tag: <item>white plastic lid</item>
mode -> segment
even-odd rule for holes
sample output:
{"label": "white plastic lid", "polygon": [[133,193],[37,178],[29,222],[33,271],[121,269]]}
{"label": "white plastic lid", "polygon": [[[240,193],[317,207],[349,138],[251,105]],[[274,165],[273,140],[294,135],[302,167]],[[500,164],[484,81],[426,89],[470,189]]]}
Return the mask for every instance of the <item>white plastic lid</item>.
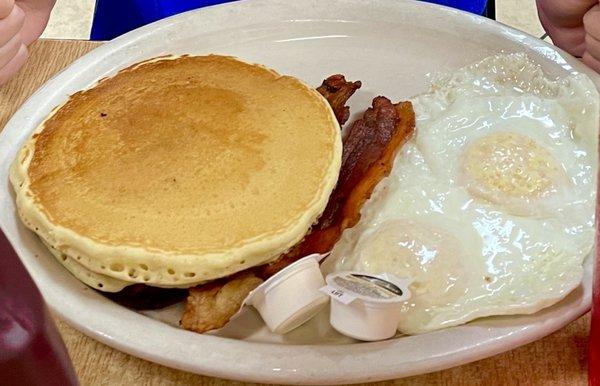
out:
{"label": "white plastic lid", "polygon": [[243,303],[255,307],[271,331],[280,334],[284,334],[298,327],[310,319],[328,302],[329,298],[318,290],[326,283],[320,270],[319,263],[326,255],[313,254],[303,258],[285,268],[274,275],[250,293]]}
{"label": "white plastic lid", "polygon": [[411,280],[407,279],[399,279],[392,275],[387,273],[376,275],[360,272],[340,272],[326,276],[327,285],[321,288],[322,292],[332,298],[331,304],[330,321],[332,327],[342,334],[359,340],[372,341],[387,339],[395,335],[401,316],[402,303],[410,298],[411,294],[408,288]]}
{"label": "white plastic lid", "polygon": [[345,304],[348,304],[357,299],[373,306],[404,302],[410,298],[411,294],[408,287],[413,280],[407,279],[400,279],[389,273],[384,273],[376,275],[362,272],[345,271],[335,273],[328,275],[326,279],[327,285],[320,290],[331,297]]}

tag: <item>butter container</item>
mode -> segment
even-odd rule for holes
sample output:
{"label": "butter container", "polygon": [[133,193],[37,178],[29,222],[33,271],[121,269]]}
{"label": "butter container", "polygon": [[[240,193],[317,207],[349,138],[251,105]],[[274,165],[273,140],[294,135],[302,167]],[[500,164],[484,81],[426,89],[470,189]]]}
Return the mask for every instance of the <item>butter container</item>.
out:
{"label": "butter container", "polygon": [[329,297],[319,290],[326,284],[319,266],[319,262],[325,255],[314,254],[303,258],[278,272],[254,290],[246,299],[244,303],[255,307],[271,331],[278,334],[284,334],[298,327],[313,317],[329,301]]}
{"label": "butter container", "polygon": [[401,309],[402,303],[409,299],[411,295],[408,287],[410,280],[397,278],[389,274],[376,275],[359,272],[339,272],[326,276],[327,285],[320,290],[332,298],[331,305],[330,322],[333,328],[345,335],[362,341],[374,341],[387,339],[395,335],[401,316]]}

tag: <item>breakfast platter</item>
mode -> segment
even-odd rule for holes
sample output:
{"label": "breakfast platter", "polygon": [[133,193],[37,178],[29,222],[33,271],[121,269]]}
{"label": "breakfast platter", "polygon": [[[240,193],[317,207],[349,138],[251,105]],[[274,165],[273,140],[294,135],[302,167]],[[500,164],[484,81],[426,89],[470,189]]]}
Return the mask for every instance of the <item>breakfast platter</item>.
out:
{"label": "breakfast platter", "polygon": [[352,383],[404,377],[460,365],[518,347],[550,334],[586,312],[590,307],[594,218],[599,76],[556,47],[490,20],[451,9],[412,1],[309,1],[247,0],[185,13],[135,30],[90,52],[41,87],[12,118],[0,135],[0,204],[0,225],[36,282],[52,310],[85,334],[132,355],[190,372],[246,381],[301,384]]}

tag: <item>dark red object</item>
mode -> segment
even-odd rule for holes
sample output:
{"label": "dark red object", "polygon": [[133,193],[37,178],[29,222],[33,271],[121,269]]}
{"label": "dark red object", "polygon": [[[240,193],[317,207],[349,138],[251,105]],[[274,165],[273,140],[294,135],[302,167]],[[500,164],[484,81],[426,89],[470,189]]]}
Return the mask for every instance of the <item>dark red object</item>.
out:
{"label": "dark red object", "polygon": [[64,344],[51,318],[40,293],[36,286],[3,233],[0,230],[0,385],[78,385],[77,379]]}
{"label": "dark red object", "polygon": [[589,343],[589,361],[588,365],[589,373],[589,385],[600,386],[600,248],[600,230],[598,226],[600,222],[600,184],[597,195],[596,216],[596,250],[594,276],[592,311],[592,321],[590,338]]}

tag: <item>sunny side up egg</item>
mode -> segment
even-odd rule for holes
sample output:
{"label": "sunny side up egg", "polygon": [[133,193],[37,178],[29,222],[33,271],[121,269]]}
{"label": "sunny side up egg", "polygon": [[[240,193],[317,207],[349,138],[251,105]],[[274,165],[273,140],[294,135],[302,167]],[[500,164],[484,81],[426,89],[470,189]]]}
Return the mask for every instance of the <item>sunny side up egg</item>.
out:
{"label": "sunny side up egg", "polygon": [[579,285],[583,272],[582,263],[593,247],[599,96],[593,84],[583,73],[556,80],[546,78],[540,68],[523,54],[500,54],[433,80],[430,92],[413,98],[417,121],[416,135],[398,154],[391,175],[381,183],[363,209],[360,223],[345,232],[324,265],[324,271],[354,270],[373,273],[387,272],[412,279],[412,298],[404,304],[399,330],[408,334],[420,333],[461,324],[484,316],[533,313],[557,302]]}

